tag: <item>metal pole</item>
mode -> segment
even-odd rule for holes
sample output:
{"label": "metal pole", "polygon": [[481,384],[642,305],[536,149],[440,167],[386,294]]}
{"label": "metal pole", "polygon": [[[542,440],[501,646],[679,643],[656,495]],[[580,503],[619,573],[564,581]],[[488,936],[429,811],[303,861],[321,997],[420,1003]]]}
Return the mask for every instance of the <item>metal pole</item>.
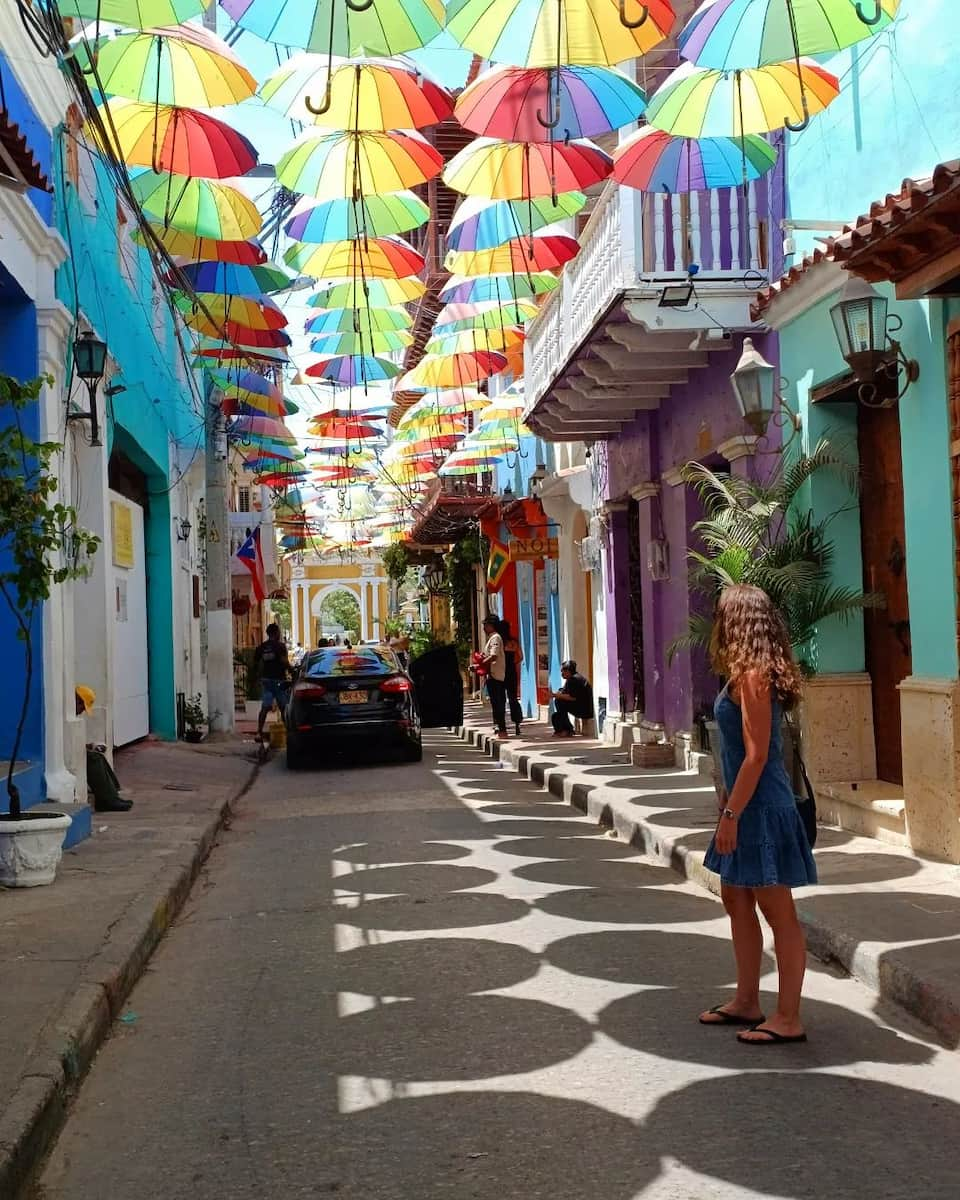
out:
{"label": "metal pole", "polygon": [[218,391],[208,386],[207,395],[206,486],[206,599],[208,637],[207,668],[208,711],[213,718],[210,723],[211,731],[230,732],[234,727],[233,630],[231,601],[230,552],[230,533],[227,498],[228,474],[226,428]]}

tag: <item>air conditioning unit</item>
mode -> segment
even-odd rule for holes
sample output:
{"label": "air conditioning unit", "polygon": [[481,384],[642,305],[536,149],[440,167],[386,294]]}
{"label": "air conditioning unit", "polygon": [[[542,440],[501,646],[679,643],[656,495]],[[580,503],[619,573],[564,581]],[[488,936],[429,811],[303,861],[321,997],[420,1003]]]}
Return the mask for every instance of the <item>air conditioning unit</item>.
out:
{"label": "air conditioning unit", "polygon": [[601,543],[599,538],[592,536],[588,536],[577,543],[581,569],[585,572],[593,572],[600,569],[601,559]]}

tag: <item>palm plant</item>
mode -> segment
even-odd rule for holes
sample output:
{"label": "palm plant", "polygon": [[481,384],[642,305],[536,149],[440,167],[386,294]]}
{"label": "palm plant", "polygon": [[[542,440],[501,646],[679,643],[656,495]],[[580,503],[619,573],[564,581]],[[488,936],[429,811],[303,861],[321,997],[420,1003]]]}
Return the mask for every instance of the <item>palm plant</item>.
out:
{"label": "palm plant", "polygon": [[[715,603],[723,588],[737,584],[750,584],[764,589],[783,614],[793,646],[800,650],[811,642],[817,626],[831,617],[846,621],[866,608],[882,606],[884,597],[831,583],[834,547],[829,537],[829,526],[835,514],[816,520],[812,511],[796,505],[802,489],[815,474],[828,471],[838,477],[854,497],[858,486],[857,470],[823,438],[811,452],[781,464],[765,483],[713,471],[699,463],[688,464],[684,479],[697,488],[706,516],[693,527],[705,549],[689,551],[691,592],[705,600],[701,611],[690,616],[687,632],[673,641],[667,650],[670,660],[679,651],[709,647]],[[809,671],[809,661],[801,664]]]}

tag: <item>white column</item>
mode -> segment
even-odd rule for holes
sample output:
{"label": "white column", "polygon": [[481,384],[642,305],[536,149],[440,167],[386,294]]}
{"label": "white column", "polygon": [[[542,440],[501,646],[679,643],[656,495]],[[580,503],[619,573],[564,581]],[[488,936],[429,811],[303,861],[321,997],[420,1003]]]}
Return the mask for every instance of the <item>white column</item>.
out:
{"label": "white column", "polygon": [[306,646],[301,627],[301,614],[300,610],[301,598],[301,583],[293,582],[291,588],[291,632],[295,643]]}
{"label": "white column", "polygon": [[368,615],[368,581],[361,578],[359,582],[360,624],[359,636],[362,641],[369,636],[368,631],[369,626]]}

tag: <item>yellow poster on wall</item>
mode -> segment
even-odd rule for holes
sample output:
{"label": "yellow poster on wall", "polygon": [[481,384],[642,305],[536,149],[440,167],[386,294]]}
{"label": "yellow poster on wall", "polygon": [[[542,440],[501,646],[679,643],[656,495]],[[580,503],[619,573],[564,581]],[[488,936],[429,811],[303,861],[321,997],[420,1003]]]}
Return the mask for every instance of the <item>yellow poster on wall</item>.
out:
{"label": "yellow poster on wall", "polygon": [[135,563],[132,512],[128,506],[116,501],[111,501],[112,543],[112,559],[115,566],[129,569],[134,567]]}

